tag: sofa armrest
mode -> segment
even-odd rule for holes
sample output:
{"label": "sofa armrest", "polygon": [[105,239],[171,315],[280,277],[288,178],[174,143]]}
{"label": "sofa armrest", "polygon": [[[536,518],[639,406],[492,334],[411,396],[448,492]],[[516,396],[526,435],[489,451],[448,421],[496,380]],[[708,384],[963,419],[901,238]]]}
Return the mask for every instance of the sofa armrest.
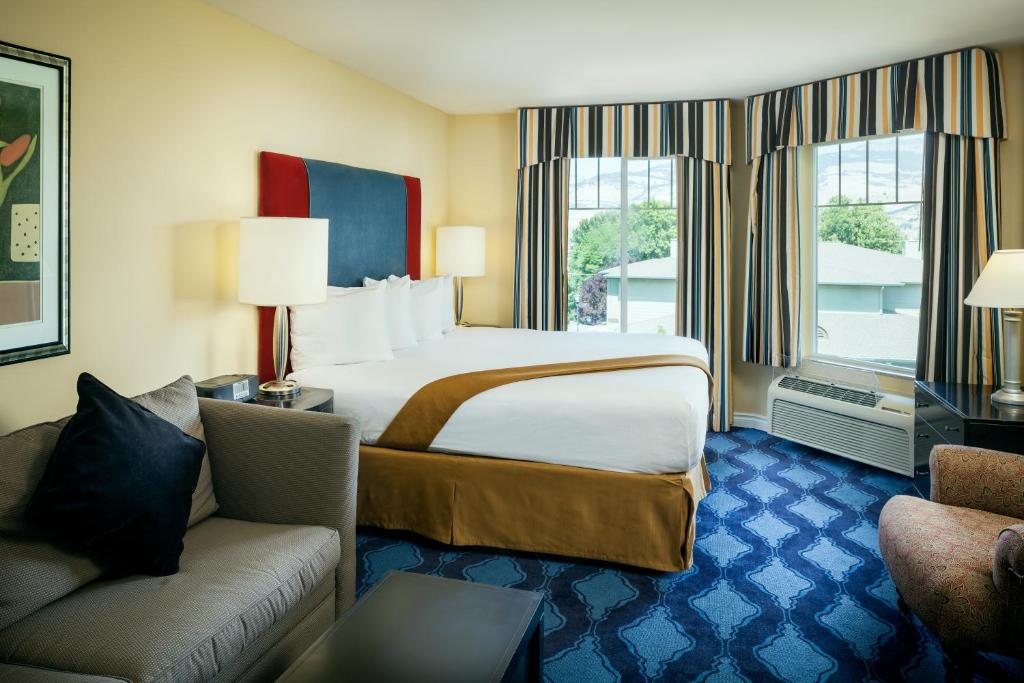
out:
{"label": "sofa armrest", "polygon": [[324,526],[338,530],[341,546],[341,558],[336,575],[336,615],[351,606],[355,593],[355,538],[359,429],[353,421],[331,414],[284,409],[200,398],[200,411],[205,433],[220,516],[255,522]]}
{"label": "sofa armrest", "polygon": [[974,447],[944,445],[934,447],[930,456],[931,490],[931,500],[943,504],[975,509],[1017,518],[1024,518],[1024,456]]}

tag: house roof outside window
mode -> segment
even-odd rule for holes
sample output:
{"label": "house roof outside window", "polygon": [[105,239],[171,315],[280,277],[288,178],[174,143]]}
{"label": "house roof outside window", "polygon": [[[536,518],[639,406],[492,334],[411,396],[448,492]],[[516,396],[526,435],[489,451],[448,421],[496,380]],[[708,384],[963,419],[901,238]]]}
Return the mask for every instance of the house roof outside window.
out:
{"label": "house roof outside window", "polygon": [[[893,254],[837,242],[823,242],[818,244],[818,283],[824,285],[897,286],[922,283],[922,259]],[[676,259],[672,256],[629,263],[629,279],[676,280]],[[621,279],[621,268],[617,266],[600,271],[606,279]]]}

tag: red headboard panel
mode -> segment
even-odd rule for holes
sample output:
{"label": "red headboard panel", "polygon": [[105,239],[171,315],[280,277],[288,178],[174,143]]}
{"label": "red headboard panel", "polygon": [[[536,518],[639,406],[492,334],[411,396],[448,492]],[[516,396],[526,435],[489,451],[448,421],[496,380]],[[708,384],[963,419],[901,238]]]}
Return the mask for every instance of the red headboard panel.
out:
{"label": "red headboard panel", "polygon": [[270,152],[262,152],[260,156],[259,171],[259,215],[269,217],[309,217],[309,186],[307,170],[303,159],[296,157]]}
{"label": "red headboard panel", "polygon": [[421,186],[419,178],[404,176],[407,194],[407,252],[406,257],[407,271],[412,279],[417,280],[421,278]]}
{"label": "red headboard panel", "polygon": [[[281,217],[309,217],[310,205],[310,185],[306,162],[302,158],[270,152],[261,152],[259,158],[259,215]],[[403,176],[406,192],[406,252],[405,257],[408,274],[414,279],[420,279],[421,215],[421,184],[419,178]],[[274,309],[270,307],[260,307],[258,317],[258,348],[257,369],[260,382],[272,379],[275,375],[273,359],[272,342]]]}

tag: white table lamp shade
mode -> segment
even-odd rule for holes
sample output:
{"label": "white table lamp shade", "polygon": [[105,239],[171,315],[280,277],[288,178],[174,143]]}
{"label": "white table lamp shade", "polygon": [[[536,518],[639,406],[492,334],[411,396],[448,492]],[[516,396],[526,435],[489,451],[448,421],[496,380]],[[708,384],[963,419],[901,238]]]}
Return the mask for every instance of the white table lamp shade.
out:
{"label": "white table lamp shade", "polygon": [[326,300],[328,244],[328,220],[312,218],[281,218],[260,217],[240,219],[238,298],[240,302],[261,306],[285,306],[321,303]]}
{"label": "white table lamp shade", "polygon": [[484,228],[472,226],[445,226],[437,227],[435,269],[438,274],[448,274],[460,277],[485,276],[485,244],[486,232]]}
{"label": "white table lamp shade", "polygon": [[1009,308],[1024,308],[1024,250],[998,250],[990,258],[964,302],[968,305],[973,306],[1004,309]]}
{"label": "white table lamp shade", "polygon": [[1021,380],[1021,342],[1024,335],[1024,315],[1021,310],[1024,306],[1024,250],[997,250],[989,259],[964,302],[967,306],[1000,309],[1003,326],[1002,363],[1002,386],[991,394],[991,402],[997,406],[1011,406],[1015,409],[1024,409],[1024,392]]}

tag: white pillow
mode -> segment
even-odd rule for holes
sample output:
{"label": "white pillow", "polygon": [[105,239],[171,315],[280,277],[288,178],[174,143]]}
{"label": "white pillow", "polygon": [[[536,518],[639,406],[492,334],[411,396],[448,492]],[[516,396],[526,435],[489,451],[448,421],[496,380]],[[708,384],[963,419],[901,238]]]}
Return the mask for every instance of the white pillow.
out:
{"label": "white pillow", "polygon": [[[418,345],[413,324],[411,282],[411,278],[407,275],[400,278],[393,276],[388,277],[385,294],[390,343],[392,349],[399,349]],[[384,282],[364,277],[363,286],[370,286]]]}
{"label": "white pillow", "polygon": [[442,317],[442,282],[439,277],[426,280],[412,281],[411,286],[412,308],[413,320],[416,338],[420,341],[438,339],[443,337],[441,321]]}
{"label": "white pillow", "polygon": [[383,282],[373,286],[344,288],[328,287],[328,296],[324,303],[291,307],[291,368],[297,371],[309,367],[347,364],[379,360],[389,360],[393,358],[389,335],[385,301],[386,286]]}
{"label": "white pillow", "polygon": [[442,280],[441,288],[442,292],[441,326],[444,333],[448,333],[454,330],[456,326],[455,305],[453,279],[453,275],[444,275],[435,279]]}

